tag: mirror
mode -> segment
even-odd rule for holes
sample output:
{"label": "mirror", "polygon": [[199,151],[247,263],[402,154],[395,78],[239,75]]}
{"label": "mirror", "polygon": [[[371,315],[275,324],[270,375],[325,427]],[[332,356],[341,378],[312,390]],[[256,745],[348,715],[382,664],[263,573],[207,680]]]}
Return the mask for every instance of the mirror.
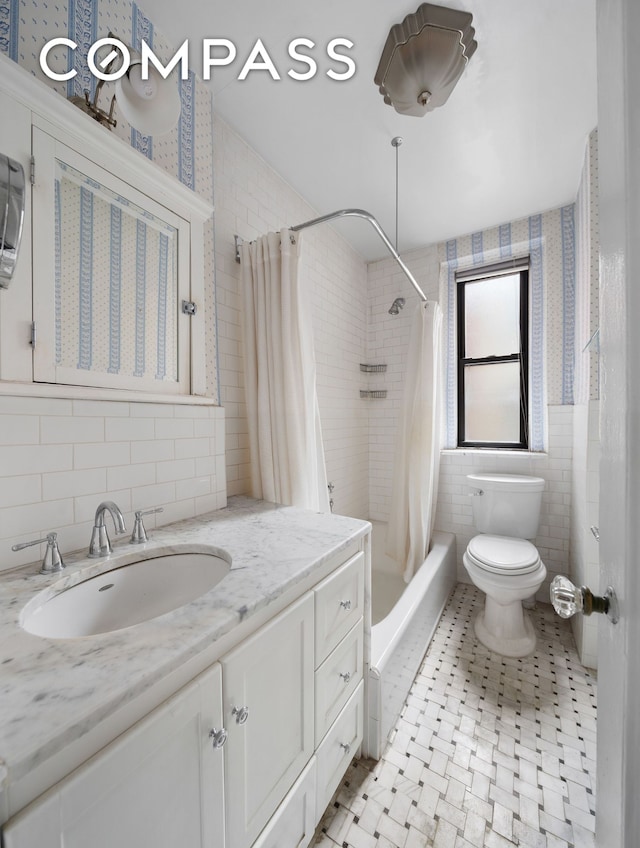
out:
{"label": "mirror", "polygon": [[12,277],[16,266],[23,226],[25,202],[25,186],[24,171],[20,163],[0,153],[0,287],[7,288]]}
{"label": "mirror", "polygon": [[165,220],[60,159],[55,159],[55,357],[57,367],[140,378],[144,380],[177,382],[178,378],[178,275],[177,266],[178,230]]}

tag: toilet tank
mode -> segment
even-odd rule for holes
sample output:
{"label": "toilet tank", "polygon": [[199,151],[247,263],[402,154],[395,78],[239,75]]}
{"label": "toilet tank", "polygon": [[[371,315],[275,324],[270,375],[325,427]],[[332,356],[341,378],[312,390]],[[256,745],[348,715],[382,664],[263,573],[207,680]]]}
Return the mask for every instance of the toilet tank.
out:
{"label": "toilet tank", "polygon": [[482,533],[511,536],[526,539],[534,539],[538,529],[542,496],[545,485],[544,478],[530,476],[503,474],[471,474],[466,476],[469,482],[475,527]]}

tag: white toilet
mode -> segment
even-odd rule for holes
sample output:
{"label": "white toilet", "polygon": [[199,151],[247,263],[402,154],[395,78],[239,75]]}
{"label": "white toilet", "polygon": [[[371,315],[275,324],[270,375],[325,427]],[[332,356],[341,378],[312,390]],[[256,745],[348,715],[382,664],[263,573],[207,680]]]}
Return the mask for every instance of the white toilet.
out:
{"label": "white toilet", "polygon": [[532,623],[521,602],[536,593],[546,577],[546,569],[535,546],[529,540],[536,536],[545,481],[538,477],[503,474],[471,474],[466,477],[470,484],[475,528],[481,533],[472,538],[463,557],[463,563],[472,582],[486,594],[485,608],[477,616],[474,627],[477,638],[489,649],[508,657],[522,657],[534,652],[536,641],[536,634]]}

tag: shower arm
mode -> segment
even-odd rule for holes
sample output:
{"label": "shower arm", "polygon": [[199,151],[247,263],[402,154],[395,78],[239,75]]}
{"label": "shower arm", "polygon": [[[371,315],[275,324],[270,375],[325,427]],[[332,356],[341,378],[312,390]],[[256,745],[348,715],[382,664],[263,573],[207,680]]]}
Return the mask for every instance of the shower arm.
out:
{"label": "shower arm", "polygon": [[426,296],[409,269],[403,261],[380,225],[374,216],[364,210],[358,209],[342,209],[302,223],[295,226],[289,227],[291,231],[296,232],[343,217],[358,217],[367,220],[373,227],[391,254],[406,276],[420,298],[424,303],[428,300]]}

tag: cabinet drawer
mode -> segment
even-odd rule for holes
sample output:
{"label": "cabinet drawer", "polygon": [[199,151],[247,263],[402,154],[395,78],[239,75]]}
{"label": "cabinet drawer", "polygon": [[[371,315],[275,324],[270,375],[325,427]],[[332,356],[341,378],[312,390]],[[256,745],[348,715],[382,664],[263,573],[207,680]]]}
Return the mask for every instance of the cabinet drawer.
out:
{"label": "cabinet drawer", "polygon": [[306,848],[314,835],[316,820],[316,758],[313,757],[292,788],[253,846],[255,848]]}
{"label": "cabinet drawer", "polygon": [[361,619],[321,665],[316,672],[315,679],[315,742],[316,748],[358,685],[363,676],[363,620]]}
{"label": "cabinet drawer", "polygon": [[356,690],[325,737],[317,751],[318,770],[317,779],[317,816],[320,817],[328,805],[350,762],[357,752],[363,737],[363,697],[364,683],[360,682]]}
{"label": "cabinet drawer", "polygon": [[322,582],[315,590],[315,658],[317,668],[364,614],[364,553],[360,552]]}

